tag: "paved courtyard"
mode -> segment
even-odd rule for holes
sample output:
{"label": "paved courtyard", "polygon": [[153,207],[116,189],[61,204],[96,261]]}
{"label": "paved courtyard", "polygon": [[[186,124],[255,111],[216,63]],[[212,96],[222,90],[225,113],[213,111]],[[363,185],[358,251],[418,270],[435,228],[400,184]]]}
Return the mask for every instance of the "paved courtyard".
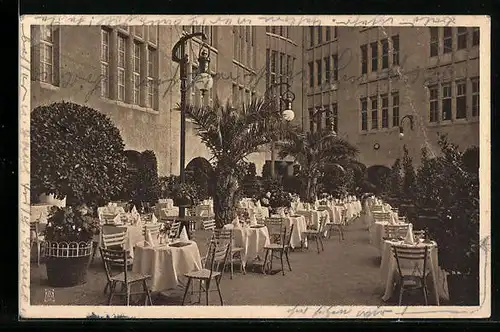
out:
{"label": "paved courtyard", "polygon": [[[220,285],[225,305],[362,305],[375,306],[387,304],[393,305],[397,303],[392,299],[387,303],[382,302],[383,288],[380,281],[380,257],[377,249],[369,244],[369,234],[362,220],[358,219],[346,228],[345,241],[339,241],[336,233],[330,239],[324,240],[325,250],[318,255],[314,244],[309,250],[295,251],[290,254],[290,261],[293,271],[286,270],[286,274],[264,275],[257,269],[253,270],[248,266],[246,275],[241,274],[237,267],[233,279],[229,279],[229,273],[225,274]],[[106,281],[104,270],[99,256],[97,256],[89,270],[86,284],[74,287],[54,289],[54,303],[46,303],[53,305],[106,305],[107,297],[103,292]],[[38,267],[32,263],[31,274],[31,304],[45,304],[45,289],[50,289],[46,281],[45,264]],[[156,294],[153,298],[155,305],[179,305],[182,297],[182,288],[163,296]],[[197,231],[196,237],[202,256],[205,252],[206,233]],[[210,304],[220,305],[216,290],[210,294]],[[421,295],[407,300],[419,305]],[[124,304],[118,296],[113,299],[114,305]]]}

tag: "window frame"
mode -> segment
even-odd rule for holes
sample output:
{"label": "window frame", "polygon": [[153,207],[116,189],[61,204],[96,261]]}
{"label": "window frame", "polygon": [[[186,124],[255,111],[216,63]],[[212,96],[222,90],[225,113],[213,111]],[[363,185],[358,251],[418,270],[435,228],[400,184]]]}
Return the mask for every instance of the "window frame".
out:
{"label": "window frame", "polygon": [[385,69],[389,68],[389,40],[386,38],[381,41],[381,45],[382,51],[381,58],[382,62],[381,67],[382,70]]}
{"label": "window frame", "polygon": [[457,50],[467,49],[467,44],[468,34],[467,27],[457,27]]}
{"label": "window frame", "polygon": [[[100,59],[101,69],[101,79],[100,83],[101,93],[101,97],[106,98],[110,98],[110,54],[111,56],[110,48],[111,34],[109,30],[101,28],[101,55]],[[105,41],[104,35],[107,36]]]}
{"label": "window frame", "polygon": [[386,94],[385,94],[381,96],[381,103],[382,121],[381,128],[385,129],[389,128],[389,96]]}
{"label": "window frame", "polygon": [[366,44],[360,46],[361,54],[361,74],[367,74],[368,70],[368,45]]}
{"label": "window frame", "polygon": [[371,125],[370,130],[378,130],[378,103],[378,96],[372,96],[371,98],[370,96],[371,110],[370,108],[371,114]]}
{"label": "window frame", "polygon": [[315,83],[314,76],[314,61],[312,61],[308,63],[309,75],[309,87],[312,88],[314,87],[314,81]]}
{"label": "window frame", "polygon": [[368,98],[364,97],[360,99],[361,119],[361,131],[368,131]]}
{"label": "window frame", "polygon": [[[459,80],[455,82],[455,86],[456,92],[455,99],[456,111],[455,118],[458,119],[466,119],[467,117],[467,87],[466,80]],[[459,115],[459,107],[460,103],[462,105],[463,109],[461,109],[461,113]],[[463,89],[463,91],[460,91],[461,86]]]}
{"label": "window frame", "polygon": [[430,57],[434,57],[439,55],[439,28],[437,27],[430,27]]}
{"label": "window frame", "polygon": [[439,106],[439,85],[436,84],[428,87],[429,93],[429,121],[430,123],[434,123],[439,122],[440,109]]}
{"label": "window frame", "polygon": [[392,44],[392,65],[395,66],[400,64],[400,54],[399,35],[396,35],[391,38]]}
{"label": "window frame", "polygon": [[[45,84],[55,85],[55,34],[55,30],[53,26],[49,25],[40,25],[39,52],[39,78],[40,82],[47,83]],[[45,33],[50,31],[50,39],[44,39]],[[50,75],[45,71],[50,68]],[[50,60],[46,58],[49,53],[50,55]]]}
{"label": "window frame", "polygon": [[[453,53],[453,31],[451,27],[444,27],[443,30],[443,54]],[[449,35],[447,35],[447,32],[449,32]]]}
{"label": "window frame", "polygon": [[480,28],[478,27],[473,27],[472,30],[472,46],[478,46],[480,41]]}
{"label": "window frame", "polygon": [[474,117],[478,117],[480,113],[480,84],[478,76],[473,78],[471,78],[471,104],[472,102],[471,109],[471,115]]}
{"label": "window frame", "polygon": [[[442,107],[441,116],[442,121],[448,121],[452,120],[452,87],[451,83],[444,83],[441,85],[442,99]],[[445,91],[449,92],[449,95],[446,94]]]}
{"label": "window frame", "polygon": [[317,78],[317,86],[321,86],[323,82],[322,77],[322,72],[323,68],[322,59],[318,59],[317,61],[316,59]]}
{"label": "window frame", "polygon": [[374,42],[370,43],[371,57],[370,55],[371,63],[371,72],[378,72],[378,42]]}
{"label": "window frame", "polygon": [[[126,101],[126,77],[127,63],[126,58],[127,36],[122,35],[118,33],[117,40],[117,100],[124,102]],[[120,58],[123,53],[123,64],[121,64]],[[120,49],[121,41],[123,42],[123,50]]]}
{"label": "window frame", "polygon": [[400,104],[399,92],[394,92],[391,94],[392,100],[392,126],[395,127],[399,127],[400,125],[400,116],[399,112]]}

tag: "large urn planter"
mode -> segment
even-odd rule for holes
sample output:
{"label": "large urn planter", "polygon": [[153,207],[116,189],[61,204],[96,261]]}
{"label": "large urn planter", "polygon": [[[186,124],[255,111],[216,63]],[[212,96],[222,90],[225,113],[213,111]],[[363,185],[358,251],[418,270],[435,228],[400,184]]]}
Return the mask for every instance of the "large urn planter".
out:
{"label": "large urn planter", "polygon": [[89,266],[92,253],[92,241],[86,242],[46,242],[45,246],[46,266],[46,271],[49,285],[53,287],[70,287],[82,284],[86,282],[87,271]]}

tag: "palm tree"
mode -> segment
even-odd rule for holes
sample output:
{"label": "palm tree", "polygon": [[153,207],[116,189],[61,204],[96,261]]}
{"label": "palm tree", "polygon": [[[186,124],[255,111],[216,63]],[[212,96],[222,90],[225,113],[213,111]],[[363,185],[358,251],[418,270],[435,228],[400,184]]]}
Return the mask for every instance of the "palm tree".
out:
{"label": "palm tree", "polygon": [[270,142],[279,136],[280,130],[281,112],[276,112],[275,101],[254,100],[247,106],[242,106],[238,109],[234,108],[228,103],[224,107],[216,97],[213,106],[198,107],[192,106],[187,107],[186,114],[193,122],[197,129],[197,134],[201,140],[211,152],[214,169],[215,190],[214,197],[214,209],[216,225],[220,228],[234,219],[239,198],[237,194],[239,190],[240,183],[246,172],[245,158],[250,154],[258,152],[259,147]]}
{"label": "palm tree", "polygon": [[303,183],[303,198],[308,202],[314,202],[316,198],[318,177],[319,179],[325,166],[329,164],[347,164],[356,156],[358,152],[357,148],[353,146],[343,139],[328,131],[306,132],[298,128],[291,128],[286,133],[285,138],[277,144],[280,150],[279,154],[281,158],[288,156],[294,157],[295,161],[300,164]]}

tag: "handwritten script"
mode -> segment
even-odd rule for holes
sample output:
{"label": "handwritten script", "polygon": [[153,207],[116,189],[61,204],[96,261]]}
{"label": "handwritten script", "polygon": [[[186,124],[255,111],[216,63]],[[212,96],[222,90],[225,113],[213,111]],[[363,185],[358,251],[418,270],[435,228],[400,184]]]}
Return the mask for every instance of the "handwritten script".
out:
{"label": "handwritten script", "polygon": [[290,318],[338,318],[343,317],[370,318],[383,318],[385,314],[393,313],[391,309],[374,308],[352,309],[348,307],[329,306],[311,307],[306,306],[302,307],[296,306],[287,310],[287,316]]}

